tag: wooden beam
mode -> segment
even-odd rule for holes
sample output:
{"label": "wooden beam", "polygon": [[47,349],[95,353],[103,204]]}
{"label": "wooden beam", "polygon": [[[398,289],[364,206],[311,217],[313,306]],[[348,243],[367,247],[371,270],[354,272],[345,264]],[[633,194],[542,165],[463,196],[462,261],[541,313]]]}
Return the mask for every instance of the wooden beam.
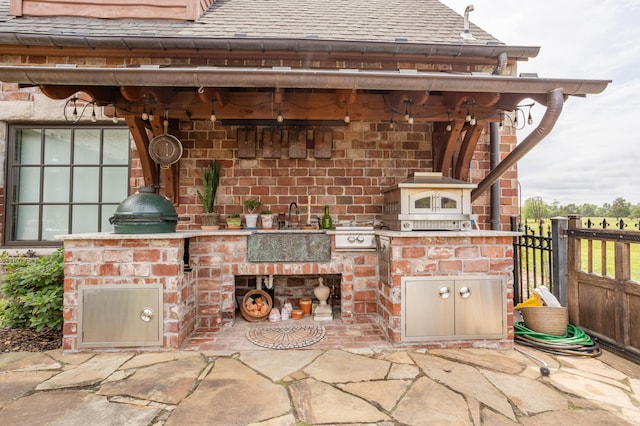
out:
{"label": "wooden beam", "polygon": [[[443,176],[452,176],[453,162],[454,155],[458,146],[462,130],[464,126],[464,120],[454,120],[451,124],[451,131],[445,131],[443,135],[444,142],[437,157],[435,163],[434,161],[435,169],[433,170],[442,172]],[[440,124],[439,127],[446,127],[446,124]]]}
{"label": "wooden beam", "polygon": [[145,126],[145,122],[140,117],[131,115],[127,115],[125,119],[135,143],[140,160],[143,174],[144,184],[146,186],[158,184],[158,179],[157,166],[150,157],[148,148],[150,143]]}
{"label": "wooden beam", "polygon": [[163,179],[165,183],[164,191],[160,190],[175,206],[179,205],[179,168],[180,160],[166,168],[161,168],[160,172],[163,176]]}
{"label": "wooden beam", "polygon": [[461,145],[459,154],[457,159],[453,177],[460,180],[467,180],[469,175],[470,165],[471,160],[480,137],[487,123],[483,121],[478,121],[475,125],[471,126],[467,129],[466,133]]}
{"label": "wooden beam", "polygon": [[348,90],[340,89],[336,91],[337,101],[339,105],[345,105],[345,104],[349,105],[354,104],[357,98],[357,91],[353,90]]}
{"label": "wooden beam", "polygon": [[211,103],[214,99],[217,106],[222,106],[226,105],[229,101],[229,93],[228,89],[224,88],[218,88],[205,87],[198,89],[197,93],[200,99],[201,100],[206,103]]}

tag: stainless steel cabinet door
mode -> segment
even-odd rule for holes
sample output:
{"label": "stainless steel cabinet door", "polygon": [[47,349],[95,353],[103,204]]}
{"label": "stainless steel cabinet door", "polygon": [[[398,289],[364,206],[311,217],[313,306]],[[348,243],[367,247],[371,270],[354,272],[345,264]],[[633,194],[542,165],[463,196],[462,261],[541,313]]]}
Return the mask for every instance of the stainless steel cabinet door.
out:
{"label": "stainless steel cabinet door", "polygon": [[446,336],[454,334],[454,305],[455,301],[454,290],[454,282],[450,280],[426,280],[418,278],[404,278],[404,285],[403,300],[404,324],[403,331],[407,339],[426,336]]}
{"label": "stainless steel cabinet door", "polygon": [[485,278],[481,279],[455,279],[455,329],[456,335],[490,335],[501,334],[503,330],[503,317],[505,301],[502,290],[502,280],[498,278]]}

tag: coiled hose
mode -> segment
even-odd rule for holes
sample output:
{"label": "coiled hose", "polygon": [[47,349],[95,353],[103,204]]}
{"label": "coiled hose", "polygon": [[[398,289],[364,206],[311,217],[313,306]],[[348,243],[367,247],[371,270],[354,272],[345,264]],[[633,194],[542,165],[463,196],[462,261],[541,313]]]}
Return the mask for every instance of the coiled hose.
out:
{"label": "coiled hose", "polygon": [[564,336],[557,336],[536,332],[527,328],[523,322],[518,322],[514,324],[516,342],[526,346],[532,347],[545,352],[560,355],[574,355],[598,357],[601,353],[600,346],[592,340],[590,336],[581,329],[571,324],[568,324],[567,331]]}

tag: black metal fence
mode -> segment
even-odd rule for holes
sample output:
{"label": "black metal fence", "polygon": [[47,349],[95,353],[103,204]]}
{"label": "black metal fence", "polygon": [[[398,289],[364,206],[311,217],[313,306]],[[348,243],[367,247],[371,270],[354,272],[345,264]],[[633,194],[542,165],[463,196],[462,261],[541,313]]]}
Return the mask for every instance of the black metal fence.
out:
{"label": "black metal fence", "polygon": [[[567,271],[566,234],[567,218],[551,218],[551,224],[547,221],[532,225],[519,223],[518,217],[511,217],[511,230],[522,233],[519,237],[514,237],[513,248],[514,276],[514,304],[519,303],[531,297],[534,288],[545,285],[563,304],[567,304]],[[597,219],[587,218],[581,218],[582,229],[617,229],[622,230],[634,228],[640,229],[640,219],[613,219],[601,218]]]}
{"label": "black metal fence", "polygon": [[511,230],[521,232],[520,236],[514,237],[513,248],[514,274],[514,304],[519,303],[531,297],[535,288],[544,285],[555,294],[558,290],[554,288],[553,277],[554,277],[552,231],[550,225],[530,226],[526,224],[519,224],[516,217],[511,217]]}

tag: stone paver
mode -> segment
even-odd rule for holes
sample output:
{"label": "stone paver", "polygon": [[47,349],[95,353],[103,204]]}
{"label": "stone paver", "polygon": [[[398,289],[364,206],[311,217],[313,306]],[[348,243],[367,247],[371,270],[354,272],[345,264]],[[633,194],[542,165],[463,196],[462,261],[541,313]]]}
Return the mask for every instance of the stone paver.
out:
{"label": "stone paver", "polygon": [[[99,395],[113,396],[118,395],[126,395],[144,400],[155,401],[168,404],[177,404],[185,398],[195,386],[200,372],[205,366],[204,358],[193,352],[189,357],[182,357],[176,360],[149,365],[144,364],[134,372],[123,376],[121,380],[111,380],[103,384],[98,392]],[[122,368],[127,368],[126,363]]]}
{"label": "stone paver", "polygon": [[282,385],[275,384],[235,359],[222,358],[214,360],[214,366],[195,391],[176,408],[166,424],[171,425],[243,425],[281,416],[289,413],[291,408],[286,389]]}
{"label": "stone paver", "polygon": [[507,374],[490,371],[483,371],[483,373],[489,380],[493,384],[503,393],[518,407],[520,411],[528,415],[533,415],[542,412],[558,410],[565,410],[569,408],[567,399],[563,397],[561,393],[536,380]]}
{"label": "stone paver", "polygon": [[43,353],[18,352],[16,353],[8,353],[0,355],[0,373],[7,371],[28,371],[51,370],[56,370],[61,368],[61,363]]}
{"label": "stone paver", "polygon": [[465,425],[472,425],[468,408],[463,397],[456,393],[426,377],[422,377],[416,381],[407,394],[399,404],[394,414],[395,418],[405,424],[414,425],[432,425],[436,424]]}
{"label": "stone paver", "polygon": [[155,408],[115,403],[110,403],[106,397],[97,396],[85,390],[56,390],[48,392],[40,392],[25,397],[2,409],[2,423],[8,425],[58,425],[62,426],[113,425],[145,425],[150,423],[157,414],[159,410]]}
{"label": "stone paver", "polygon": [[273,350],[266,352],[240,352],[240,360],[255,370],[265,375],[273,381],[277,381],[282,379],[305,367],[320,355],[323,351],[315,350]]}
{"label": "stone paver", "polygon": [[378,422],[387,420],[388,416],[379,411],[372,405],[359,398],[337,389],[328,384],[312,379],[304,379],[293,383],[290,387],[294,406],[300,419],[306,423],[313,424],[325,424],[357,422]]}
{"label": "stone paver", "polygon": [[356,395],[369,401],[378,404],[384,411],[391,411],[397,403],[402,395],[406,392],[412,382],[406,380],[383,380],[379,381],[370,381],[337,385],[339,388],[344,390],[349,393]]}
{"label": "stone paver", "polygon": [[27,393],[40,383],[50,378],[56,372],[48,371],[15,372],[11,371],[11,372],[0,373],[0,408],[7,405],[17,398]]}
{"label": "stone paver", "polygon": [[372,359],[362,355],[353,354],[339,350],[329,350],[320,356],[310,365],[304,369],[305,372],[318,380],[333,383],[344,383],[361,381],[366,380],[380,380],[385,378],[389,371],[390,365],[388,361]]}
{"label": "stone paver", "polygon": [[514,350],[466,349],[402,349],[359,347],[346,349],[250,350],[243,344],[235,351],[232,345],[221,351],[178,351],[147,353],[91,353],[65,354],[60,351],[41,353],[13,353],[0,355],[0,424],[103,425],[165,426],[170,425],[239,425],[282,426],[339,424],[388,426],[399,425],[553,425],[557,424],[604,425],[640,425],[640,366],[606,352],[600,358],[574,357],[544,354],[530,347],[524,350],[550,364],[551,376],[543,377],[537,362]]}
{"label": "stone paver", "polygon": [[561,390],[582,397],[582,398],[636,411],[640,420],[640,407],[633,404],[630,396],[624,391],[615,386],[576,375],[562,372],[550,375],[550,382]]}
{"label": "stone paver", "polygon": [[474,398],[509,418],[515,420],[515,415],[509,402],[504,395],[497,390],[476,368],[463,364],[447,360],[434,356],[428,355],[414,354],[413,358],[420,367],[428,376],[454,390]]}
{"label": "stone paver", "polygon": [[134,354],[122,353],[120,354],[98,354],[84,363],[77,366],[76,368],[64,371],[36,387],[37,390],[43,390],[60,388],[89,386],[104,380],[126,361]]}

